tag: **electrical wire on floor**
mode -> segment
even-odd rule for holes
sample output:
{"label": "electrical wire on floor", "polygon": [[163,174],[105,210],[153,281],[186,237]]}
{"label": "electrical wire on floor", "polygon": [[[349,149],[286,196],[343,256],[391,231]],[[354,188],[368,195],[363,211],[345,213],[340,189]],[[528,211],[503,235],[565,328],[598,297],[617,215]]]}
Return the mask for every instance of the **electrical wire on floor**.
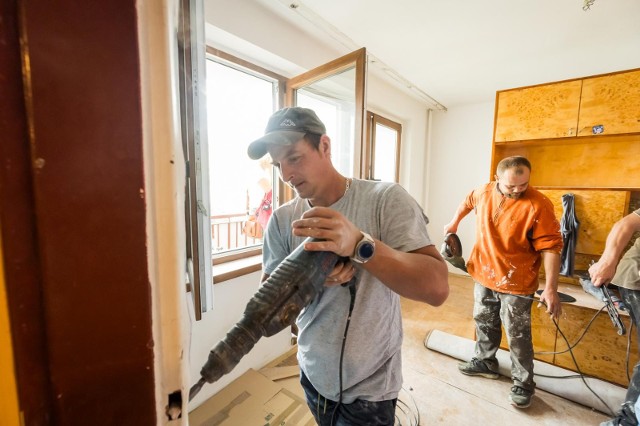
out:
{"label": "electrical wire on floor", "polygon": [[[420,422],[420,413],[416,402],[412,395],[403,387],[397,401],[395,419],[395,426],[419,426]],[[410,401],[408,403],[404,400]]]}
{"label": "electrical wire on floor", "polygon": [[[612,416],[615,416],[615,412],[608,405],[589,385],[585,379],[590,376],[583,374],[573,353],[572,347],[570,343],[565,335],[560,328],[556,320],[552,316],[551,318],[554,324],[567,345],[569,354],[570,354],[578,374],[577,376],[579,377],[587,388],[609,411]],[[530,296],[513,295],[525,299],[531,299],[538,302],[546,307],[547,307],[546,302],[534,298]],[[557,377],[551,376],[545,376],[543,377],[556,378],[569,378],[566,376],[561,376]],[[593,318],[585,330],[586,331],[593,321]],[[580,339],[584,336],[584,332],[580,338]],[[596,315],[603,310],[602,308]],[[573,347],[579,343],[578,341]],[[539,374],[534,373],[535,376]],[[628,373],[628,367],[627,370]]]}

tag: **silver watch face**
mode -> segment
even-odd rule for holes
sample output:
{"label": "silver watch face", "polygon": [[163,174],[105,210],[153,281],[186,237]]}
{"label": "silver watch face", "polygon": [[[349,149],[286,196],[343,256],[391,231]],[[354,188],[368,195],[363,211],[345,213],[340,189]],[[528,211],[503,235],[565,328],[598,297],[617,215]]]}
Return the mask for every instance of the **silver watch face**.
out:
{"label": "silver watch face", "polygon": [[363,260],[367,260],[371,258],[373,256],[375,248],[373,244],[369,241],[365,241],[358,245],[357,256],[358,257]]}
{"label": "silver watch face", "polygon": [[375,250],[375,244],[371,236],[367,234],[363,233],[363,237],[356,246],[354,255],[353,260],[358,263],[365,263],[373,257]]}

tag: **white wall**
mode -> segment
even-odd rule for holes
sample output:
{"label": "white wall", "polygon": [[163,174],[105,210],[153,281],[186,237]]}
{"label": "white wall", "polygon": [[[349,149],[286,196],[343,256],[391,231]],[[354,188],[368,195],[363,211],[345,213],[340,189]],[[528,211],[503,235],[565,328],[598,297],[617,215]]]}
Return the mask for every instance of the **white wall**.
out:
{"label": "white wall", "polygon": [[189,348],[189,319],[186,300],[192,296],[184,291],[186,250],[185,245],[184,200],[185,171],[182,152],[178,98],[178,87],[175,71],[177,67],[177,56],[174,30],[177,20],[177,0],[160,1],[141,1],[138,6],[141,74],[141,98],[143,118],[145,187],[139,195],[146,200],[146,215],[149,277],[152,299],[152,319],[155,389],[157,424],[186,424],[186,416],[169,422],[166,412],[169,394],[179,390],[186,396],[190,385],[188,367],[184,361],[184,354]]}
{"label": "white wall", "polygon": [[[457,207],[471,190],[489,181],[490,175],[494,111],[494,102],[453,107],[446,111],[432,111],[430,142],[430,157],[427,162],[429,175],[428,200],[427,212],[431,222],[430,230],[432,238],[442,241],[444,224],[449,223]],[[463,248],[463,255],[466,259],[475,241],[475,216],[472,211],[461,223],[457,233],[461,240]],[[465,274],[460,270],[448,265],[451,272],[458,274]]]}
{"label": "white wall", "polygon": [[424,160],[427,154],[427,107],[421,102],[401,92],[386,82],[369,74],[367,92],[367,108],[375,113],[402,124],[401,156],[400,161],[400,183],[409,193],[413,195],[421,206],[426,210],[426,200],[424,196],[426,192],[426,180],[424,176]]}
{"label": "white wall", "polygon": [[[228,38],[223,39],[219,37],[212,41],[226,51],[241,58],[257,62],[257,64],[289,77],[300,72],[300,69],[308,70],[350,52],[318,41],[284,21],[258,1],[250,0],[204,0],[205,8],[205,21],[210,25],[215,28],[218,35],[227,34]],[[277,58],[284,59],[276,63],[270,62]]]}

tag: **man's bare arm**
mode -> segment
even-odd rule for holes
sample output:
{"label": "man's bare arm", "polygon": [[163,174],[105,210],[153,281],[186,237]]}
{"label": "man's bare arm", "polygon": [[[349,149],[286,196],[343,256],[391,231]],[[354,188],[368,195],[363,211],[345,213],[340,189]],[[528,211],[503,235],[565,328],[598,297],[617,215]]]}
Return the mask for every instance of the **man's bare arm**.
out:
{"label": "man's bare arm", "polygon": [[599,286],[609,283],[615,274],[617,266],[623,251],[629,241],[635,232],[640,231],[640,217],[637,213],[633,212],[624,217],[614,224],[607,238],[604,251],[598,262],[593,265],[589,268],[589,273],[592,281],[595,286]]}

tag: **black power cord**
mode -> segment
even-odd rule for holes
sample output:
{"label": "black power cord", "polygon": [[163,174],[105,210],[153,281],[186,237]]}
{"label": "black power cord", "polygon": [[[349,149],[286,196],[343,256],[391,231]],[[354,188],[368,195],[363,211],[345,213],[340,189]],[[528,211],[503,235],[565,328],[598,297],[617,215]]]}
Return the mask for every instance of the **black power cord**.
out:
{"label": "black power cord", "polygon": [[629,382],[631,382],[631,378],[629,372],[630,351],[631,345],[631,338],[633,327],[634,325],[632,320],[631,320],[628,334],[627,338],[626,357],[625,368],[626,366],[626,375]]}
{"label": "black power cord", "polygon": [[347,284],[350,294],[350,302],[348,314],[343,337],[340,356],[339,363],[339,399],[333,411],[331,418],[331,425],[333,426],[334,419],[338,409],[342,402],[343,390],[343,359],[347,336],[353,310],[355,302],[356,291],[356,287],[355,280],[353,280]]}
{"label": "black power cord", "polygon": [[[584,384],[589,390],[609,411],[612,416],[615,416],[615,412],[608,405],[589,385],[586,380],[586,378],[591,376],[586,375],[581,371],[572,349],[574,347],[578,344],[595,318],[594,316],[577,342],[572,346],[554,318],[551,318],[558,331],[567,345],[569,354],[570,354],[578,374]],[[525,299],[529,299],[537,301],[547,307],[546,303],[538,299],[529,296],[511,295]],[[556,377],[550,376],[545,376],[543,377],[555,378],[570,378],[571,376]],[[595,315],[598,315],[606,306],[603,306]],[[535,373],[533,375],[544,376]],[[565,350],[561,353],[567,352]],[[628,367],[627,369],[627,375],[628,373]]]}

